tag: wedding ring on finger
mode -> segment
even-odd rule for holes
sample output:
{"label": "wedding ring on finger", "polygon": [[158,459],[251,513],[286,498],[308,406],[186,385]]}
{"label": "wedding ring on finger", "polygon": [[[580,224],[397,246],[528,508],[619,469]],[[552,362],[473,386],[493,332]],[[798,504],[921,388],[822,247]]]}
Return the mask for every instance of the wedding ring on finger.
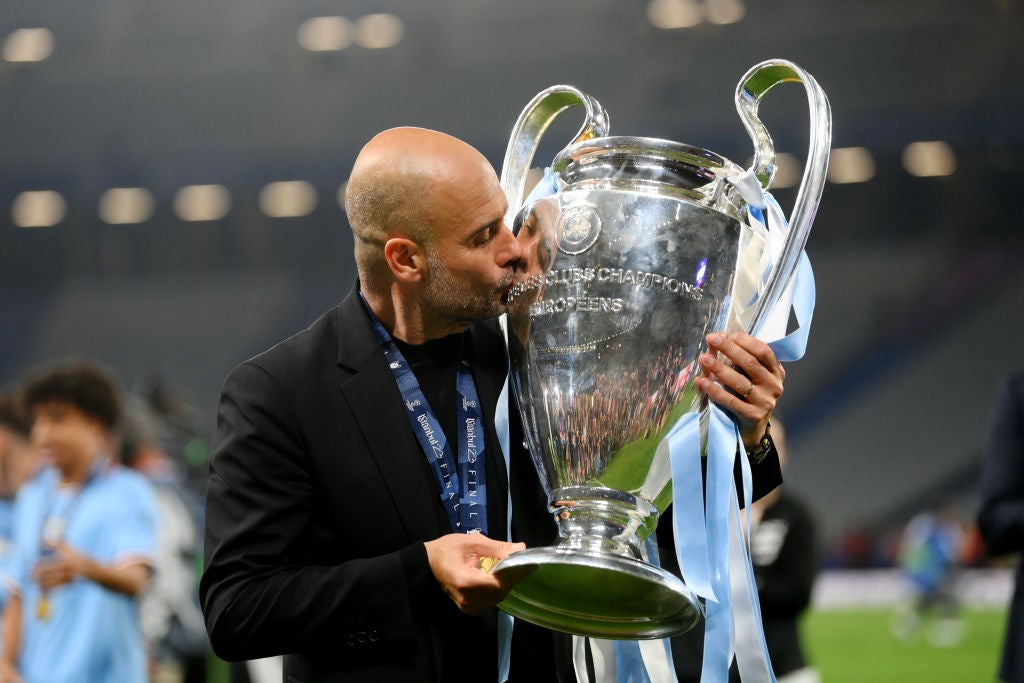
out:
{"label": "wedding ring on finger", "polygon": [[748,386],[748,388],[742,395],[744,399],[748,398],[756,386],[754,384],[751,380],[749,388]]}

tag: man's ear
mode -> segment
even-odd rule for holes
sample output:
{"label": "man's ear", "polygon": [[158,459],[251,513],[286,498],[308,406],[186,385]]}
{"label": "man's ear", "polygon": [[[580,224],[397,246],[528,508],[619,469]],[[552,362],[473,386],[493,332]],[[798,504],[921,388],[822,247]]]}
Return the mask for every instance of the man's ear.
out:
{"label": "man's ear", "polygon": [[418,281],[424,277],[427,261],[425,251],[417,242],[405,237],[393,237],[384,244],[384,256],[395,278],[400,281],[409,282]]}

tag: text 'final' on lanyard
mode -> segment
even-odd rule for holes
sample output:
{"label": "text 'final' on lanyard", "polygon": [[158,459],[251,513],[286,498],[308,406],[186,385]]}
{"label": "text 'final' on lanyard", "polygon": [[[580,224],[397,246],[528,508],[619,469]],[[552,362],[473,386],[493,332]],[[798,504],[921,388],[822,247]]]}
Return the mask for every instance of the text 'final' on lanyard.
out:
{"label": "text 'final' on lanyard", "polygon": [[461,342],[456,365],[458,456],[456,464],[451,447],[434,412],[423,393],[413,371],[391,336],[370,308],[364,297],[360,295],[364,306],[373,321],[375,330],[406,407],[408,419],[435,476],[439,494],[454,533],[488,533],[485,464],[485,436],[482,411],[469,363],[463,360],[463,346]]}

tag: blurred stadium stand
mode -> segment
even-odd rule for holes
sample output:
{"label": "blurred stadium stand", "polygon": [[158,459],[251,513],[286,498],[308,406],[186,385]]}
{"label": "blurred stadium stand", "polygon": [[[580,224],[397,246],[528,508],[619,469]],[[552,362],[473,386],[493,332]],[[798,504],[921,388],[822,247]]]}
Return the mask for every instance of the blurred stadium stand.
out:
{"label": "blurred stadium stand", "polygon": [[[0,31],[5,51],[20,28],[49,27],[53,54],[36,64],[0,60],[0,383],[12,381],[35,363],[69,354],[90,355],[116,368],[130,385],[158,375],[193,399],[210,434],[219,386],[230,367],[303,327],[346,293],[354,280],[350,239],[337,195],[360,144],[382,128],[406,123],[438,128],[468,139],[499,166],[509,130],[522,106],[540,89],[557,82],[572,83],[593,94],[610,111],[613,133],[664,137],[706,147],[745,164],[752,150],[731,104],[735,83],[748,67],[771,56],[794,59],[814,74],[833,102],[836,148],[864,146],[873,157],[873,177],[861,183],[828,185],[808,247],[818,282],[818,301],[807,358],[790,367],[783,407],[793,461],[787,478],[821,514],[821,527],[832,545],[854,530],[895,527],[934,492],[953,490],[969,509],[976,466],[999,379],[1021,361],[1020,340],[1024,334],[1024,242],[1018,202],[1024,182],[1024,91],[1017,87],[1024,50],[1021,3],[1014,0],[827,3],[809,0],[746,4],[739,22],[663,31],[650,21],[653,2],[391,2],[307,3],[107,0],[91,3],[27,3],[4,8]],[[394,47],[312,52],[300,46],[296,33],[312,16],[345,14],[352,28],[364,17],[388,11],[405,27]],[[780,150],[804,156],[807,116],[803,94],[794,86],[767,97],[761,110]],[[172,208],[179,188],[196,183],[221,183],[232,199],[223,218],[186,222]],[[144,187],[152,197],[152,214],[138,225],[107,225],[96,209],[107,188]],[[300,217],[272,218],[258,207],[267,182],[306,180],[316,193],[315,207]],[[10,208],[23,191],[60,191],[67,211],[52,228],[17,228]],[[902,153],[914,141],[944,141],[955,152],[956,170],[948,177],[914,177],[903,168]],[[542,145],[538,160],[548,160],[579,122],[569,114]],[[776,192],[784,208],[792,205],[793,189]]]}

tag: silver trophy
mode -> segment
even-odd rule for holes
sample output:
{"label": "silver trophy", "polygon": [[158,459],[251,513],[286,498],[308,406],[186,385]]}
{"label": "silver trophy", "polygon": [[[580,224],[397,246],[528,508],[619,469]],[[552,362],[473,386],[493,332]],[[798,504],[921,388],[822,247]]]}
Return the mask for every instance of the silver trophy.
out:
{"label": "silver trophy", "polygon": [[[672,499],[670,464],[659,444],[681,415],[707,410],[707,398],[694,387],[698,359],[710,331],[756,330],[796,269],[823,188],[830,141],[831,118],[827,98],[813,78],[794,63],[774,59],[754,66],[736,87],[736,106],[755,147],[753,166],[747,170],[710,151],[670,141],[633,137],[608,137],[608,116],[595,99],[568,85],[544,89],[525,108],[514,127],[503,166],[502,185],[510,201],[509,220],[523,248],[523,272],[509,296],[508,325],[513,387],[525,426],[527,442],[560,531],[560,544],[517,552],[496,565],[495,572],[530,570],[499,607],[516,617],[560,631],[601,638],[628,639],[660,638],[687,630],[701,619],[698,601],[680,578],[642,559],[641,548]],[[767,242],[766,229],[747,220],[747,205],[734,181],[753,172],[757,191],[770,187],[776,169],[773,142],[757,116],[758,103],[769,90],[786,81],[804,84],[810,108],[810,148],[784,248],[766,280],[760,271]],[[566,108],[584,108],[586,119],[575,139],[550,163],[558,192],[520,207],[531,162],[544,131]]]}

